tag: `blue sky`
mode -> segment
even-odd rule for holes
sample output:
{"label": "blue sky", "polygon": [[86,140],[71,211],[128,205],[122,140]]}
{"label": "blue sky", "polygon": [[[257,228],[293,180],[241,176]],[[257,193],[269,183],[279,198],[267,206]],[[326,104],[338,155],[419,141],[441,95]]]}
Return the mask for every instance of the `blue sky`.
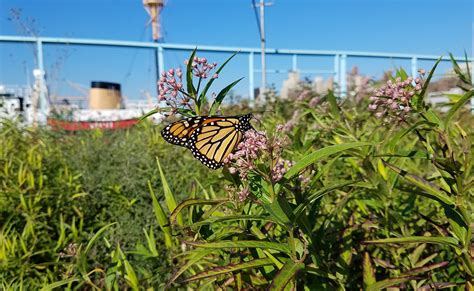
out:
{"label": "blue sky", "polygon": [[[449,51],[459,56],[466,52],[472,56],[473,36],[473,5],[471,0],[273,0],[273,5],[266,9],[267,46],[273,48],[370,51],[446,55]],[[17,25],[8,19],[12,8],[21,9],[22,19],[35,19],[35,26],[42,36],[47,36],[147,41],[151,39],[150,28],[146,26],[148,16],[138,0],[0,0],[0,35],[24,35]],[[45,51],[45,61],[50,79],[51,93],[58,95],[77,95],[81,94],[68,85],[68,81],[88,86],[91,80],[102,80],[122,83],[124,94],[132,98],[140,98],[142,89],[155,93],[153,52],[145,50],[115,49],[63,46],[46,46]],[[164,42],[198,45],[213,45],[243,47],[258,47],[260,43],[254,12],[250,0],[168,0],[162,15]],[[0,44],[0,83],[13,84],[25,84],[34,65],[32,46],[13,44]],[[358,64],[362,72],[372,76],[380,76],[383,71],[398,66],[409,66],[408,62],[385,60],[372,61],[361,59],[354,60],[348,59],[348,65]],[[247,57],[241,54],[228,67],[217,86],[248,74]],[[298,62],[302,69],[332,70],[333,66],[330,58],[303,58]],[[269,57],[268,64],[269,69],[287,69],[291,67],[291,59],[287,57]],[[187,53],[166,53],[165,67],[180,66]],[[286,74],[269,74],[269,82],[279,88]],[[221,62],[226,58],[226,54],[207,54],[208,58]],[[247,84],[245,79],[236,89],[237,93],[247,94]],[[420,63],[421,67],[429,68],[431,63]],[[256,86],[260,82],[258,72],[255,77]],[[255,63],[257,69],[260,63],[257,57]],[[447,64],[439,72],[447,69]]]}

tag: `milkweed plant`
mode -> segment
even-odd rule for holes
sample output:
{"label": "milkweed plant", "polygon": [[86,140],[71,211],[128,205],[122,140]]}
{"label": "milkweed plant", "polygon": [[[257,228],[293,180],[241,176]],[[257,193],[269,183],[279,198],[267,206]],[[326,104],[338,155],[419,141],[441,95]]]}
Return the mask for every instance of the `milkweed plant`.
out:
{"label": "milkweed plant", "polygon": [[473,115],[466,105],[473,96],[470,61],[460,64],[450,55],[460,94],[449,94],[449,101],[441,109],[428,103],[428,94],[439,59],[430,70],[420,70],[416,76],[409,76],[401,67],[384,80],[364,80],[364,86],[341,99],[331,90],[321,93],[306,85],[290,99],[268,98],[266,104],[256,104],[250,109],[224,101],[241,78],[216,91],[213,86],[235,54],[219,65],[201,55],[195,49],[181,68],[174,68],[162,73],[158,82],[158,107],[142,117],[160,113],[171,119],[196,116],[253,114],[252,129],[245,131],[242,139],[218,170],[207,169],[184,148],[166,143],[160,134],[163,124],[155,125],[144,121],[129,130],[109,132],[97,130],[73,135],[39,129],[27,129],[3,120],[0,128],[0,288],[5,290],[72,289],[110,290],[176,290],[185,288],[200,290],[368,290],[399,289],[430,290],[448,288],[452,290],[473,290],[474,267],[473,220],[474,182],[472,166]]}
{"label": "milkweed plant", "polygon": [[[470,135],[455,118],[473,95],[472,87],[465,90],[446,112],[437,111],[426,102],[428,86],[440,61],[428,72],[420,70],[418,76],[410,76],[401,68],[386,83],[374,85],[363,109],[351,108],[351,99],[340,100],[330,90],[325,96],[315,96],[307,92],[294,104],[266,104],[276,108],[275,114],[268,113],[260,116],[263,121],[261,129],[247,131],[243,140],[226,160],[220,175],[228,183],[211,192],[201,187],[202,195],[197,194],[169,209],[169,217],[160,223],[172,244],[179,247],[177,268],[165,286],[217,286],[224,288],[246,289],[251,288],[323,290],[338,288],[377,290],[392,287],[426,290],[451,287],[471,290],[474,273],[472,227],[473,185]],[[211,105],[207,105],[209,85],[220,75],[223,65],[214,72],[216,64],[195,56],[195,51],[187,62],[187,92],[182,84],[183,73],[178,69],[163,73],[159,82],[159,99],[171,107],[169,112],[190,115],[216,112],[226,94],[239,80],[226,87],[217,95]],[[459,78],[469,85],[471,74],[458,69]],[[210,80],[199,95],[200,84],[206,79]],[[163,185],[169,179],[163,173]],[[154,209],[165,216],[164,209]],[[281,119],[286,115],[293,115],[291,119]],[[453,58],[454,68],[460,67]]]}

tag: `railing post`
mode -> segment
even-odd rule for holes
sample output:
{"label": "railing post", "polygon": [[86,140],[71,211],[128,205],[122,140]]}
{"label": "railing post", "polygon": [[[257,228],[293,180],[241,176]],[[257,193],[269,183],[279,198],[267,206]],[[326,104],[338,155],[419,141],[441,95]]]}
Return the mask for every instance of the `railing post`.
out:
{"label": "railing post", "polygon": [[46,116],[47,112],[47,101],[45,89],[46,88],[45,79],[44,61],[43,58],[43,44],[41,40],[41,39],[37,38],[36,41],[37,67],[38,65],[39,74],[38,78],[39,106],[40,112]]}
{"label": "railing post", "polygon": [[412,57],[411,60],[411,74],[413,78],[416,78],[418,68],[417,63],[417,57]]}
{"label": "railing post", "polygon": [[161,76],[161,73],[165,71],[164,66],[164,57],[163,50],[162,46],[159,46],[157,50],[158,66],[158,76]]}
{"label": "railing post", "polygon": [[340,75],[340,86],[341,92],[340,97],[342,98],[346,97],[347,91],[347,78],[346,80],[347,65],[346,61],[347,59],[347,55],[342,53],[340,63],[341,64]]}
{"label": "railing post", "polygon": [[340,91],[338,87],[340,87],[340,55],[338,54],[337,53],[334,57],[334,74],[333,87],[334,93],[338,96],[340,95]]}
{"label": "railing post", "polygon": [[254,53],[252,52],[249,53],[249,58],[248,62],[249,66],[249,73],[248,71],[249,77],[249,98],[252,103],[255,99],[254,92]]}
{"label": "railing post", "polygon": [[297,71],[297,56],[298,55],[294,54],[292,56],[292,71],[295,72]]}

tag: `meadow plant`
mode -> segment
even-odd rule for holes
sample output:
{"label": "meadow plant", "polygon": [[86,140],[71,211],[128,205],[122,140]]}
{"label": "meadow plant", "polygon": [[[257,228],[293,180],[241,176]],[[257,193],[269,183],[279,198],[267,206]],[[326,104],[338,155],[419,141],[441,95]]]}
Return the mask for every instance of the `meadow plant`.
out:
{"label": "meadow plant", "polygon": [[375,90],[370,98],[371,103],[368,107],[371,111],[375,112],[375,116],[378,118],[384,118],[384,122],[388,123],[394,121],[400,122],[405,121],[413,110],[411,103],[411,98],[420,93],[423,85],[423,81],[424,71],[420,76],[414,79],[411,76],[403,80],[400,76],[393,80],[388,80],[386,84]]}
{"label": "meadow plant", "polygon": [[[211,171],[178,147],[163,142],[157,127],[145,122],[132,129],[115,132],[94,131],[75,135],[23,128],[5,121],[0,128],[0,285],[1,289],[50,290],[55,288],[107,290],[182,289],[355,290],[380,290],[388,288],[423,290],[446,288],[471,290],[474,275],[472,223],[473,219],[472,114],[463,107],[474,95],[474,91],[463,81],[464,91],[446,113],[438,111],[423,100],[437,64],[418,83],[401,70],[387,83],[363,100],[339,99],[331,92],[320,96],[312,92],[296,102],[277,101],[267,104],[259,130],[248,130],[222,171]],[[167,71],[158,84],[162,101],[169,103],[163,112],[191,116],[216,113],[220,110],[242,110],[238,108],[219,108],[235,82],[222,89],[209,103],[209,86],[222,68],[192,53],[184,73],[177,69]],[[319,98],[312,108],[306,105],[315,97]],[[471,78],[459,70],[459,79]],[[378,106],[375,111],[366,110],[369,104]],[[291,121],[291,130],[284,130],[287,121]],[[384,111],[380,119],[373,115]]]}

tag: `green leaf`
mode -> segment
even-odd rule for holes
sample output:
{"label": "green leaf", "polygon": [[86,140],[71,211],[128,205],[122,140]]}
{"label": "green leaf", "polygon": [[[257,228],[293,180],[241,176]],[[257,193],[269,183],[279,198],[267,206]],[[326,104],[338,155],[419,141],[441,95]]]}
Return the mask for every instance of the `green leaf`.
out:
{"label": "green leaf", "polygon": [[459,241],[452,237],[441,237],[419,236],[409,236],[407,237],[394,238],[390,238],[375,240],[366,241],[363,243],[370,244],[378,244],[399,243],[424,243],[439,244],[449,246],[459,250]]}
{"label": "green leaf", "polygon": [[284,202],[285,202],[283,196],[281,196],[271,202],[267,202],[263,201],[263,206],[274,220],[283,225],[288,225],[292,222],[291,221],[289,216],[292,214],[288,208],[289,207],[285,207]]}
{"label": "green leaf", "polygon": [[176,221],[177,217],[184,208],[195,205],[212,205],[224,203],[228,201],[228,199],[217,199],[213,200],[201,199],[189,199],[180,203],[174,210],[171,214],[170,217],[170,222],[174,224]]}
{"label": "green leaf", "polygon": [[387,279],[380,281],[377,282],[370,286],[365,290],[369,291],[379,291],[383,289],[397,285],[412,280],[417,279],[417,277],[413,276],[404,276],[406,277],[402,277]]}
{"label": "green leaf", "polygon": [[449,263],[448,261],[445,261],[441,262],[425,266],[411,269],[405,272],[404,271],[404,275],[413,275],[423,273],[425,273],[429,271],[447,266]]}
{"label": "green leaf", "polygon": [[372,265],[370,255],[366,252],[364,253],[363,264],[363,281],[365,288],[366,289],[376,283],[375,272],[375,270]]}
{"label": "green leaf", "polygon": [[327,95],[327,99],[330,105],[331,114],[337,119],[341,119],[340,109],[337,103],[337,99],[332,90],[329,90]]}
{"label": "green leaf", "polygon": [[405,70],[401,67],[397,70],[396,76],[401,78],[402,80],[406,80],[408,77],[408,75]]}
{"label": "green leaf", "polygon": [[223,100],[230,90],[239,82],[243,79],[243,77],[233,82],[220,91],[216,97],[210,109],[209,114],[210,115],[214,115],[218,109]]}
{"label": "green leaf", "polygon": [[187,91],[187,92],[191,97],[195,98],[196,96],[196,90],[193,84],[193,66],[192,68],[193,61],[197,51],[197,46],[192,52],[188,60],[186,75]]}
{"label": "green leaf", "polygon": [[169,280],[166,285],[165,290],[167,290],[172,283],[182,274],[193,265],[197,263],[203,259],[205,257],[210,254],[214,252],[214,250],[210,249],[202,249],[204,250],[199,250],[194,253],[183,266],[176,271]]}
{"label": "green leaf", "polygon": [[469,100],[471,98],[474,96],[474,89],[471,89],[471,90],[464,94],[461,99],[452,106],[448,112],[445,118],[444,122],[445,128],[448,128],[450,122],[453,117],[459,109],[463,107]]}
{"label": "green leaf", "polygon": [[[163,187],[165,202],[170,212],[173,212],[177,206],[177,204],[174,196],[170,188],[163,171],[162,169],[158,158],[156,158],[157,164],[160,174],[160,176]],[[182,215],[178,214],[176,219],[178,225],[182,226],[183,224]]]}
{"label": "green leaf", "polygon": [[126,275],[124,276],[126,280],[130,287],[134,290],[139,290],[139,281],[133,268],[126,258],[126,257],[121,250],[119,246],[116,250],[120,253],[125,269],[125,271]]}
{"label": "green leaf", "polygon": [[434,200],[438,201],[442,203],[446,206],[454,206],[454,202],[451,197],[446,194],[436,185],[416,175],[410,174],[403,170],[383,160],[384,165],[388,167],[399,175],[418,187],[427,192],[425,193],[417,193],[420,194],[426,194],[424,195]]}
{"label": "green leaf", "polygon": [[62,286],[69,284],[73,282],[75,282],[79,281],[79,279],[72,277],[74,278],[70,278],[52,283],[42,288],[41,291],[46,291],[53,290]]}
{"label": "green leaf", "polygon": [[247,269],[256,268],[264,266],[271,265],[272,261],[268,258],[261,259],[255,259],[250,261],[222,266],[216,267],[211,269],[195,275],[182,281],[184,282],[188,282],[216,276],[236,271]]}
{"label": "green leaf", "polygon": [[95,242],[108,228],[117,223],[118,222],[114,222],[104,226],[98,230],[94,236],[89,241],[84,251],[84,254],[87,255],[87,253],[88,253]]}
{"label": "green leaf", "polygon": [[286,245],[280,243],[263,241],[247,240],[242,240],[240,241],[224,241],[208,243],[187,241],[186,244],[191,245],[196,247],[216,249],[224,248],[252,248],[271,249],[275,250],[289,254],[291,253],[290,248]]}
{"label": "green leaf", "polygon": [[432,77],[433,77],[435,71],[442,59],[442,57],[440,57],[435,63],[424,83],[420,93],[418,96],[418,100],[416,100],[417,108],[416,108],[419,112],[423,108],[424,102],[423,103],[423,98],[425,95],[429,85]]}
{"label": "green leaf", "polygon": [[162,231],[163,231],[165,240],[165,246],[169,249],[171,248],[173,244],[172,239],[172,235],[171,230],[169,226],[169,221],[167,216],[164,211],[155,194],[151,185],[150,181],[148,180],[148,184],[149,190],[152,200],[152,204],[156,219],[159,226]]}
{"label": "green leaf", "polygon": [[436,125],[435,123],[430,123],[424,120],[421,120],[412,125],[408,128],[397,132],[393,137],[388,143],[387,145],[389,149],[390,152],[393,153],[395,152],[395,148],[402,138],[417,128],[423,125],[433,126],[437,126]]}
{"label": "green leaf", "polygon": [[139,118],[139,122],[141,122],[150,116],[155,114],[161,111],[160,110],[159,108],[158,108],[156,108],[146,113],[142,116]]}
{"label": "green leaf", "polygon": [[267,216],[257,215],[250,215],[244,214],[246,215],[228,215],[221,217],[211,217],[205,220],[194,223],[189,226],[193,228],[196,227],[208,224],[212,224],[216,223],[234,221],[243,221],[247,220],[258,221],[269,221],[277,223],[281,223],[280,221],[276,221]]}
{"label": "green leaf", "polygon": [[438,126],[442,126],[442,123],[437,114],[430,108],[428,108],[424,114],[421,116],[425,117],[428,122],[435,124]]}
{"label": "green leaf", "polygon": [[[213,79],[211,78],[207,83],[199,97],[198,102],[200,105],[201,106],[205,104],[206,103],[206,99],[207,93],[215,79]],[[233,54],[216,70],[216,74],[219,74],[225,66],[238,52],[238,51]],[[211,115],[211,114],[212,113],[208,114]]]}
{"label": "green leaf", "polygon": [[299,271],[305,268],[305,264],[301,262],[296,262],[291,260],[287,260],[287,261],[279,271],[273,279],[271,284],[268,290],[285,290],[285,286],[287,286],[291,279],[295,277],[298,271]]}
{"label": "green leaf", "polygon": [[318,150],[314,152],[309,154],[301,159],[293,166],[287,172],[284,177],[286,179],[290,179],[298,174],[301,170],[323,158],[352,148],[364,146],[370,146],[373,144],[366,142],[352,142],[354,143],[349,143],[334,145],[329,146]]}
{"label": "green leaf", "polygon": [[344,182],[339,182],[322,188],[317,191],[304,199],[295,209],[293,212],[296,220],[302,213],[303,213],[304,209],[316,200],[325,195],[337,189],[343,188],[343,187],[357,183],[359,181],[342,181]]}

